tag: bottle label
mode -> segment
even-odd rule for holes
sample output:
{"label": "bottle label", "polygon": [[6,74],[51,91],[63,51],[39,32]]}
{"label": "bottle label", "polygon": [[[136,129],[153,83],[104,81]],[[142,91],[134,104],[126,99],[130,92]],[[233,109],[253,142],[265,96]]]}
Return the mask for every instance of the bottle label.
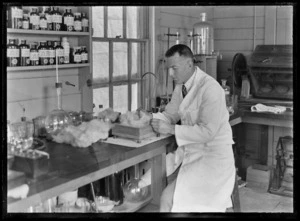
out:
{"label": "bottle label", "polygon": [[46,14],[47,23],[52,23],[53,22],[52,19],[52,15],[50,14]]}
{"label": "bottle label", "polygon": [[21,9],[16,8],[12,8],[12,18],[23,18],[23,10]]}
{"label": "bottle label", "polygon": [[43,58],[47,57],[47,50],[39,50],[38,54],[39,52],[39,57],[42,58]]}
{"label": "bottle label", "polygon": [[74,17],[64,17],[64,24],[68,26],[73,26],[74,24]]}
{"label": "bottle label", "polygon": [[64,63],[70,63],[69,59],[69,55],[65,55],[64,58]]}
{"label": "bottle label", "polygon": [[19,49],[7,49],[7,57],[10,58],[15,57],[19,57]]}
{"label": "bottle label", "polygon": [[83,27],[87,27],[88,25],[88,19],[82,19],[82,25]]}
{"label": "bottle label", "polygon": [[39,53],[37,52],[30,52],[30,60],[33,61],[38,61],[39,59]]}
{"label": "bottle label", "polygon": [[50,52],[50,50],[45,50],[46,52],[46,57],[49,58]]}
{"label": "bottle label", "polygon": [[81,56],[81,60],[83,61],[87,61],[88,59],[88,54],[86,53],[82,53]]}
{"label": "bottle label", "polygon": [[53,18],[53,23],[62,23],[62,16],[60,15],[53,15],[52,20]]}
{"label": "bottle label", "polygon": [[49,52],[49,56],[50,58],[54,58],[55,56],[55,50],[48,50]]}
{"label": "bottle label", "polygon": [[31,15],[30,18],[30,23],[33,25],[39,25],[40,23],[40,19],[38,15]]}
{"label": "bottle label", "polygon": [[74,61],[77,62],[81,62],[81,55],[76,54],[74,57]]}
{"label": "bottle label", "polygon": [[40,28],[44,28],[47,29],[47,20],[43,19],[41,19],[40,22]]}
{"label": "bottle label", "polygon": [[56,49],[56,53],[58,57],[60,57],[64,56],[64,50],[62,49]]}
{"label": "bottle label", "polygon": [[29,21],[23,21],[22,24],[22,28],[25,29],[29,29]]}
{"label": "bottle label", "polygon": [[81,31],[82,29],[82,22],[80,21],[75,21],[74,23],[74,27],[75,31]]}
{"label": "bottle label", "polygon": [[29,57],[30,55],[30,49],[21,49],[21,57]]}

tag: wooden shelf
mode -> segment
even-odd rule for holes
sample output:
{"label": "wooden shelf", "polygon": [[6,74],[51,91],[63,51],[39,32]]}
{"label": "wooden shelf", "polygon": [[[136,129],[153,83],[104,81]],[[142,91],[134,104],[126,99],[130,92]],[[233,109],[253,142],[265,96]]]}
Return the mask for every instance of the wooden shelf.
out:
{"label": "wooden shelf", "polygon": [[133,203],[133,202],[124,201],[122,205],[114,207],[112,211],[110,212],[115,212],[119,213],[126,212],[135,212],[137,211],[148,204],[150,201],[151,203],[152,197],[150,193],[149,196],[145,199],[142,201]]}
{"label": "wooden shelf", "polygon": [[30,30],[18,29],[14,29],[8,28],[7,30],[7,34],[25,34],[42,35],[55,35],[72,36],[88,36],[91,34],[88,32],[78,32],[60,31],[56,31],[38,30]]}
{"label": "wooden shelf", "polygon": [[[43,70],[50,69],[55,69],[56,67],[56,65],[40,65],[38,66],[25,66],[11,67],[7,67],[7,72],[25,71]],[[58,69],[67,68],[76,68],[87,67],[91,64],[87,63],[82,63],[84,64],[68,64],[58,65]]]}

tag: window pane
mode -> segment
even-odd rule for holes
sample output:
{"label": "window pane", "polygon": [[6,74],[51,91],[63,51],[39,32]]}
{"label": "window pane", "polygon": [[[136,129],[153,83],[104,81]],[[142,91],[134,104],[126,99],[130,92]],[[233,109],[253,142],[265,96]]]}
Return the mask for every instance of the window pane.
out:
{"label": "window pane", "polygon": [[116,86],[113,86],[113,107],[114,111],[121,112],[121,113],[125,113],[128,109],[128,86],[126,85],[120,85]]}
{"label": "window pane", "polygon": [[109,44],[106,42],[93,42],[93,81],[94,83],[107,82],[109,81]]}
{"label": "window pane", "polygon": [[123,9],[122,5],[121,7],[110,6],[109,8],[108,6],[108,37],[114,38],[121,35],[122,38],[123,36]]}
{"label": "window pane", "polygon": [[114,43],[113,46],[113,80],[124,80],[128,79],[128,47],[127,43]]}
{"label": "window pane", "polygon": [[96,7],[92,7],[92,19],[93,33],[93,37],[104,37],[104,7],[102,6],[98,6]]}
{"label": "window pane", "polygon": [[141,43],[132,43],[132,50],[131,67],[131,77],[132,79],[137,78],[141,78],[141,63],[142,59],[141,52]]}
{"label": "window pane", "polygon": [[97,113],[99,113],[100,112],[99,105],[103,105],[103,110],[109,107],[109,89],[108,87],[105,87],[101,88],[93,89],[93,103],[95,104],[95,108],[92,110]]}
{"label": "window pane", "polygon": [[135,110],[141,105],[139,100],[140,94],[140,84],[138,83],[133,83],[131,87],[132,88],[132,92],[131,101],[132,101],[131,106],[131,111],[134,111]]}
{"label": "window pane", "polygon": [[138,15],[138,7],[133,7],[129,6],[131,7],[126,7],[127,13],[127,23],[126,21],[127,29],[127,38],[138,38],[140,37],[138,31],[138,20],[139,22]]}

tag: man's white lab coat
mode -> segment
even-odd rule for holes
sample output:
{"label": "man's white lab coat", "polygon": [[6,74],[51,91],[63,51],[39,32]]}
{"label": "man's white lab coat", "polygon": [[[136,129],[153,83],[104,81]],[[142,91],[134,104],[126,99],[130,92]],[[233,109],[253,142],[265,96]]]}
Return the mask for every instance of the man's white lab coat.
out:
{"label": "man's white lab coat", "polygon": [[[175,125],[175,135],[178,147],[174,155],[167,155],[167,176],[169,167],[173,171],[181,164],[177,179],[173,202],[172,212],[225,212],[226,208],[232,205],[230,197],[233,189],[235,177],[235,168],[232,147],[233,142],[232,137],[232,131],[229,122],[229,114],[226,108],[225,97],[224,91],[218,82],[213,78],[196,67],[194,81],[191,88],[183,100],[181,89],[181,85],[176,85],[171,100],[166,107],[165,112],[154,114],[154,118],[159,118],[174,124],[180,120],[182,125]],[[172,164],[169,160],[173,160]]]}

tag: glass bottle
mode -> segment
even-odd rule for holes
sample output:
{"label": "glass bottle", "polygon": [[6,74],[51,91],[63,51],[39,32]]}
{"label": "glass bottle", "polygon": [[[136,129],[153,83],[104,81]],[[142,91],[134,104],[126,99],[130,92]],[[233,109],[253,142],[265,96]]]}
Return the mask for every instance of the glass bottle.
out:
{"label": "glass bottle", "polygon": [[21,44],[19,45],[20,51],[20,66],[29,66],[30,64],[30,48],[28,44],[26,44],[26,40],[21,40]]}
{"label": "glass bottle", "polygon": [[64,14],[63,17],[63,22],[64,30],[67,31],[73,31],[74,29],[74,16],[71,9],[66,9]]}
{"label": "glass bottle", "polygon": [[40,13],[40,30],[47,30],[48,28],[47,23],[47,19],[44,13]]}
{"label": "glass bottle", "polygon": [[48,65],[49,61],[48,63],[47,48],[47,46],[45,41],[41,41],[40,44],[40,46],[38,48],[39,55],[39,59],[40,65]]}
{"label": "glass bottle", "polygon": [[221,79],[221,85],[225,93],[226,105],[227,106],[229,106],[230,94],[230,88],[227,84],[226,86],[227,80],[225,79]]}
{"label": "glass bottle", "polygon": [[30,29],[37,30],[39,30],[40,26],[40,17],[38,11],[38,7],[32,7],[30,15]]}
{"label": "glass bottle", "polygon": [[82,46],[81,49],[81,63],[88,63],[88,52],[86,48],[86,46]]}
{"label": "glass bottle", "polygon": [[59,10],[59,7],[55,7],[53,11],[52,18],[53,26],[53,30],[56,31],[61,31],[62,29],[62,15]]}
{"label": "glass bottle", "polygon": [[53,30],[52,17],[52,13],[51,8],[53,8],[48,6],[46,7],[45,8],[44,13],[46,17],[47,21],[47,30]]}
{"label": "glass bottle", "polygon": [[56,135],[63,129],[67,127],[72,124],[72,120],[68,113],[62,109],[62,83],[55,83],[55,85],[57,92],[57,109],[55,109],[49,113],[46,117],[45,122],[45,127],[47,132],[51,135]]}
{"label": "glass bottle", "polygon": [[82,23],[82,31],[84,32],[88,32],[89,30],[89,21],[87,17],[86,13],[82,13],[81,19]]}
{"label": "glass bottle", "polygon": [[39,65],[39,54],[37,46],[38,44],[39,43],[35,42],[31,44],[30,47],[30,65],[35,66]]}
{"label": "glass bottle", "polygon": [[[55,52],[55,56],[56,54],[58,64],[64,64],[64,49],[61,45],[61,42],[59,41],[55,41],[54,44]],[[55,58],[55,62],[56,64],[56,60]]]}
{"label": "glass bottle", "polygon": [[67,37],[63,37],[62,40],[62,46],[64,49],[64,63],[66,64],[70,63],[70,46],[68,40],[68,38]]}
{"label": "glass bottle", "polygon": [[29,15],[28,14],[24,14],[23,16],[22,23],[22,28],[28,30],[29,28]]}
{"label": "glass bottle", "polygon": [[19,46],[17,44],[17,40],[15,39],[9,39],[9,41],[7,47],[7,66],[10,67],[14,67],[19,65],[19,59],[20,53]]}
{"label": "glass bottle", "polygon": [[22,27],[23,11],[22,7],[20,6],[14,6],[9,8],[11,9],[8,12],[8,20],[9,22],[8,27],[15,29],[21,29]]}
{"label": "glass bottle", "polygon": [[75,49],[74,58],[74,63],[78,63],[76,64],[81,63],[81,48],[80,47],[76,47]]}
{"label": "glass bottle", "polygon": [[201,13],[200,16],[200,21],[193,26],[194,34],[193,32],[194,44],[194,48],[193,50],[194,54],[210,55],[213,53],[214,49],[214,31],[213,27],[207,20],[207,14],[205,13]]}
{"label": "glass bottle", "polygon": [[74,19],[74,30],[80,32],[82,31],[82,27],[81,14],[79,13],[74,13],[75,18]]}
{"label": "glass bottle", "polygon": [[48,51],[49,65],[51,65],[55,64],[55,50],[53,46],[53,42],[51,41],[47,41]]}

